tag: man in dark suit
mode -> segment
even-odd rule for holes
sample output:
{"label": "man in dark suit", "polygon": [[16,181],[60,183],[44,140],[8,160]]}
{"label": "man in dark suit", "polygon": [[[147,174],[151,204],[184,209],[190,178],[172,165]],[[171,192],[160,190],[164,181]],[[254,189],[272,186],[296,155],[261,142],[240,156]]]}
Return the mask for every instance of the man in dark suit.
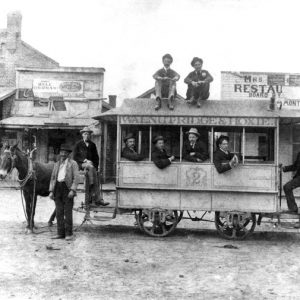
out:
{"label": "man in dark suit", "polygon": [[143,160],[143,156],[136,152],[135,145],[135,138],[133,134],[131,133],[129,133],[124,139],[124,141],[126,145],[123,149],[121,155],[121,157],[123,157],[129,160],[134,161],[139,161]]}
{"label": "man in dark suit", "polygon": [[283,167],[283,172],[297,171],[293,177],[293,179],[286,183],[283,187],[286,197],[287,201],[288,209],[293,212],[298,212],[298,206],[297,206],[293,192],[293,190],[299,187],[300,187],[300,151],[297,156],[296,161],[291,165]]}
{"label": "man in dark suit", "polygon": [[234,168],[238,165],[239,162],[237,156],[233,154],[228,151],[228,146],[229,138],[226,136],[221,135],[218,139],[216,143],[217,149],[214,154],[214,158],[213,161],[218,173],[223,173]]}
{"label": "man in dark suit", "polygon": [[202,162],[208,159],[209,157],[208,153],[207,152],[207,147],[203,142],[199,140],[200,135],[197,129],[196,128],[192,128],[185,134],[188,134],[188,142],[185,143],[183,149],[183,158],[188,161],[195,162]]}
{"label": "man in dark suit", "polygon": [[195,70],[192,72],[188,74],[184,81],[188,85],[187,94],[186,93],[187,99],[189,104],[193,104],[197,101],[197,107],[201,107],[201,100],[207,100],[209,97],[210,82],[212,82],[213,78],[208,71],[202,69],[203,62],[202,58],[194,57],[191,63]]}
{"label": "man in dark suit", "polygon": [[77,142],[74,148],[73,154],[73,158],[78,164],[80,170],[85,170],[88,176],[90,189],[90,193],[93,201],[97,205],[101,205],[105,206],[109,204],[109,203],[103,201],[103,199],[100,199],[99,192],[98,180],[97,175],[97,171],[99,164],[99,157],[96,146],[91,140],[91,135],[93,131],[89,127],[85,127],[80,131],[83,138],[81,141]]}
{"label": "man in dark suit", "polygon": [[49,197],[55,201],[56,210],[57,226],[57,235],[52,238],[55,239],[60,239],[64,238],[71,241],[73,233],[73,224],[72,211],[74,203],[74,198],[79,180],[78,166],[75,161],[69,158],[69,155],[72,151],[69,146],[63,144],[60,148],[60,157],[59,161],[55,163],[54,168],[52,172],[49,189],[50,192]]}
{"label": "man in dark suit", "polygon": [[169,67],[172,64],[173,60],[172,56],[169,54],[165,54],[162,58],[163,63],[164,67],[163,68],[158,70],[153,76],[155,80],[156,103],[155,110],[159,110],[161,107],[161,101],[162,97],[164,98],[168,98],[168,106],[170,110],[174,110],[174,106],[173,101],[176,95],[176,81],[178,81],[180,77],[180,75]]}
{"label": "man in dark suit", "polygon": [[153,139],[152,143],[154,144],[154,149],[152,152],[152,160],[157,167],[161,169],[163,169],[170,165],[175,159],[175,158],[176,157],[167,155],[166,151],[164,148],[164,140],[163,136],[157,136]]}

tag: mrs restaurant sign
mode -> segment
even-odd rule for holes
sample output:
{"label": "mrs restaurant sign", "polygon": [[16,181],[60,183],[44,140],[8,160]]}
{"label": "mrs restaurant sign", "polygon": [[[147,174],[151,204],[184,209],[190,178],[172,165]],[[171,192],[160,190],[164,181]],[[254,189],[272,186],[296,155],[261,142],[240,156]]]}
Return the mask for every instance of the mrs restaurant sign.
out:
{"label": "mrs restaurant sign", "polygon": [[271,98],[274,93],[276,101],[281,102],[282,108],[293,109],[300,109],[300,74],[280,73],[243,72],[235,72],[223,71],[221,74],[221,100],[241,100],[245,99],[262,100],[267,100]]}

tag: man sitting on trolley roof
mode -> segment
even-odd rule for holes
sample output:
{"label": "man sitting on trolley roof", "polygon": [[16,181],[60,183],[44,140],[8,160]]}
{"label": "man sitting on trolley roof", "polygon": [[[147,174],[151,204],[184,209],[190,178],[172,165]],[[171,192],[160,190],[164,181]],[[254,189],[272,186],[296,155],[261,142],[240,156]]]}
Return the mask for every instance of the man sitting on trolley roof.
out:
{"label": "man sitting on trolley roof", "polygon": [[188,74],[188,75],[184,80],[185,83],[188,84],[187,95],[186,93],[188,103],[191,104],[197,103],[197,107],[201,107],[201,100],[207,100],[209,97],[210,82],[212,82],[213,78],[208,71],[202,69],[203,62],[202,58],[194,57],[191,63],[195,70],[192,72]]}
{"label": "man sitting on trolley roof", "polygon": [[158,70],[153,76],[155,80],[155,84],[156,102],[155,110],[159,110],[161,107],[161,102],[162,98],[167,98],[168,100],[168,106],[170,110],[174,110],[174,106],[173,102],[176,95],[176,81],[178,81],[180,77],[180,75],[169,67],[172,64],[173,60],[172,56],[169,54],[165,54],[162,58],[163,63],[164,67],[163,68]]}
{"label": "man sitting on trolley roof", "polygon": [[209,157],[206,146],[203,142],[199,140],[200,135],[197,129],[195,128],[190,128],[190,130],[186,133],[188,136],[188,142],[185,143],[183,149],[183,158],[188,161],[195,162],[202,162],[208,159]]}
{"label": "man sitting on trolley roof", "polygon": [[216,143],[217,149],[214,154],[214,158],[213,161],[218,173],[223,173],[234,168],[238,165],[239,161],[237,156],[233,154],[228,151],[228,147],[229,137],[227,136],[222,135],[217,139]]}
{"label": "man sitting on trolley roof", "polygon": [[163,169],[170,165],[175,159],[175,157],[173,156],[169,156],[164,148],[164,142],[165,140],[163,136],[160,135],[155,137],[154,138],[152,142],[155,146],[154,150],[152,152],[152,160],[157,167],[161,169]]}
{"label": "man sitting on trolley roof", "polygon": [[124,141],[126,145],[123,149],[121,155],[121,157],[125,158],[132,161],[139,161],[143,160],[143,156],[140,154],[136,152],[135,145],[135,135],[134,137],[133,133],[129,133],[124,139]]}

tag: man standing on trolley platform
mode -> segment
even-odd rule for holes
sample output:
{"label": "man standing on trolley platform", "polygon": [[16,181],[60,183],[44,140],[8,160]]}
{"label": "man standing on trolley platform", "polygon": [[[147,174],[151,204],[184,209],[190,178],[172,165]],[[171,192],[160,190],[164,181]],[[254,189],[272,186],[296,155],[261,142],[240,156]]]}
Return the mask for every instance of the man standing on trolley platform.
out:
{"label": "man standing on trolley platform", "polygon": [[184,80],[185,83],[188,84],[187,95],[186,93],[188,103],[191,104],[197,103],[197,107],[201,107],[201,100],[207,100],[209,97],[210,82],[212,82],[213,78],[208,71],[202,69],[203,62],[202,58],[194,57],[191,63],[195,70],[192,72],[188,74],[188,75]]}
{"label": "man standing on trolley platform", "polygon": [[170,54],[165,54],[162,58],[163,63],[164,67],[156,72],[153,76],[155,80],[155,85],[156,101],[155,110],[159,110],[161,107],[161,102],[162,98],[168,98],[168,106],[170,110],[174,110],[174,106],[173,102],[176,96],[176,81],[178,81],[180,77],[178,73],[171,69],[170,66],[174,60]]}
{"label": "man standing on trolley platform", "polygon": [[215,151],[213,161],[218,173],[223,173],[230,170],[234,168],[238,165],[239,161],[237,156],[233,154],[228,151],[228,147],[229,137],[222,135],[217,139],[216,145],[218,149]]}
{"label": "man standing on trolley platform", "polygon": [[286,196],[287,204],[289,211],[294,212],[298,212],[298,206],[297,206],[293,192],[293,190],[299,187],[300,187],[300,151],[297,156],[296,161],[291,165],[283,167],[283,172],[285,172],[296,171],[295,175],[294,175],[292,180],[288,181],[283,187]]}
{"label": "man standing on trolley platform", "polygon": [[57,235],[51,238],[54,239],[62,239],[71,240],[73,233],[73,224],[72,211],[74,203],[74,198],[79,180],[78,166],[76,162],[68,157],[72,151],[69,146],[63,144],[60,148],[60,156],[59,161],[55,163],[54,168],[52,172],[49,189],[50,192],[49,197],[55,201],[57,222]]}
{"label": "man standing on trolley platform", "polygon": [[207,152],[207,148],[205,144],[200,140],[199,139],[200,135],[197,129],[195,128],[190,128],[190,130],[186,133],[188,136],[188,142],[185,143],[183,149],[183,158],[188,161],[195,162],[202,162],[208,159],[209,157],[208,153]]}
{"label": "man standing on trolley platform", "polygon": [[109,204],[108,202],[104,202],[104,200],[100,198],[100,194],[97,173],[99,162],[99,157],[96,146],[91,140],[91,135],[93,131],[89,127],[85,127],[80,131],[83,138],[81,141],[77,142],[74,148],[73,155],[74,160],[77,162],[80,170],[86,170],[89,181],[89,190],[92,200],[95,205],[100,205],[105,206]]}
{"label": "man standing on trolley platform", "polygon": [[159,136],[154,137],[154,138],[152,142],[153,143],[155,147],[153,151],[152,152],[152,160],[157,167],[161,169],[163,169],[170,165],[175,159],[175,158],[176,157],[167,155],[166,151],[164,148],[164,137],[159,135]]}
{"label": "man standing on trolley platform", "polygon": [[126,145],[123,149],[121,155],[121,157],[125,158],[132,161],[139,161],[143,160],[143,156],[140,154],[136,152],[135,145],[135,138],[133,134],[131,133],[129,133],[124,139],[124,141]]}

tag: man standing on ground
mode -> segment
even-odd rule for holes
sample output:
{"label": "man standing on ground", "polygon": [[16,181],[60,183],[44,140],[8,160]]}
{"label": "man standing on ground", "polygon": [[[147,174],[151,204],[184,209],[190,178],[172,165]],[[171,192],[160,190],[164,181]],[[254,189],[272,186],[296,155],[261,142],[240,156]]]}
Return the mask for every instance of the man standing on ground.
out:
{"label": "man standing on ground", "polygon": [[297,156],[296,161],[291,165],[283,167],[283,172],[287,172],[294,171],[296,172],[292,180],[288,181],[283,187],[286,196],[287,204],[289,211],[294,212],[298,212],[298,207],[294,197],[293,190],[299,187],[300,187],[300,151]]}
{"label": "man standing on ground", "polygon": [[55,201],[56,210],[57,226],[57,235],[52,238],[54,239],[62,239],[71,240],[73,233],[73,224],[72,211],[74,203],[74,198],[79,180],[78,166],[76,162],[68,157],[72,151],[69,146],[63,144],[60,148],[60,156],[59,161],[55,163],[54,168],[52,172],[50,184],[49,189],[50,192],[49,197]]}

